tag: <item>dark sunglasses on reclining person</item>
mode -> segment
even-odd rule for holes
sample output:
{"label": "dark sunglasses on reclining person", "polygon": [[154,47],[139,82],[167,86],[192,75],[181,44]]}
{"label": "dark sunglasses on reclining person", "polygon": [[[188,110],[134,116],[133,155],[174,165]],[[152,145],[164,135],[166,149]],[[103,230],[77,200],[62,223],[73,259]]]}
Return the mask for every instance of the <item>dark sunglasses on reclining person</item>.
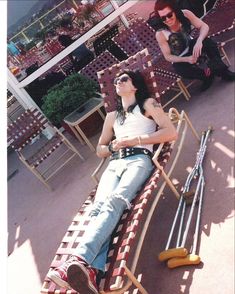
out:
{"label": "dark sunglasses on reclining person", "polygon": [[167,20],[168,19],[172,18],[173,16],[173,11],[169,12],[169,13],[165,15],[160,17],[163,22]]}
{"label": "dark sunglasses on reclining person", "polygon": [[124,83],[122,82],[126,82],[131,79],[130,78],[130,77],[126,75],[124,76],[123,76],[115,78],[113,83],[115,84],[113,85],[117,85],[118,83],[119,82]]}

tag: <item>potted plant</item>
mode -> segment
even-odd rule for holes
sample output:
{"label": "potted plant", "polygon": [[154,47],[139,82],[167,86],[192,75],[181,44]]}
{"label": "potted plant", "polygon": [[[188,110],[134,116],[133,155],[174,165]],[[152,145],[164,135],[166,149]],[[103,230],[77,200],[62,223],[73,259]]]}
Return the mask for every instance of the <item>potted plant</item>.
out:
{"label": "potted plant", "polygon": [[47,117],[54,125],[58,127],[64,124],[63,119],[72,112],[80,107],[89,99],[97,96],[98,86],[94,81],[87,78],[78,73],[74,73],[67,77],[60,83],[51,88],[43,98],[42,110]]}

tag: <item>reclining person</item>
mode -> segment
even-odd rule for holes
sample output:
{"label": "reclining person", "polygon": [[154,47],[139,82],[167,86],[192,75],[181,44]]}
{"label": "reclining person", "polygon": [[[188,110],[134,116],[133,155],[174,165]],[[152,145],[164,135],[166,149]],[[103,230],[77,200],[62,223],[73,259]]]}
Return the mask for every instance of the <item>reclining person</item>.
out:
{"label": "reclining person", "polygon": [[[203,81],[200,91],[204,91],[210,87],[213,82],[215,76],[219,76],[224,80],[231,81],[235,81],[235,73],[228,70],[228,68],[222,61],[217,45],[214,41],[207,37],[209,29],[208,25],[190,11],[188,10],[180,10],[178,6],[173,1],[167,0],[157,0],[155,3],[155,14],[158,19],[158,26],[156,34],[156,38],[164,56],[167,61],[172,62],[176,72],[183,77],[190,79],[198,79]],[[198,38],[192,39],[190,35],[191,29],[191,25],[200,30]]]}
{"label": "reclining person", "polygon": [[72,256],[63,264],[49,273],[48,277],[57,284],[62,287],[70,287],[82,294],[93,294],[98,293],[98,288],[96,279],[98,272],[104,272],[111,235],[125,209],[131,209],[131,202],[148,178],[153,170],[152,153],[154,144],[176,140],[177,133],[169,118],[164,112],[160,105],[152,98],[150,98],[144,79],[139,72],[124,70],[118,74],[114,81],[117,95],[117,110],[107,114],[97,146],[97,153],[98,157],[110,157],[110,161],[100,180],[97,191],[94,203],[90,214],[91,220],[76,250],[76,254]]}

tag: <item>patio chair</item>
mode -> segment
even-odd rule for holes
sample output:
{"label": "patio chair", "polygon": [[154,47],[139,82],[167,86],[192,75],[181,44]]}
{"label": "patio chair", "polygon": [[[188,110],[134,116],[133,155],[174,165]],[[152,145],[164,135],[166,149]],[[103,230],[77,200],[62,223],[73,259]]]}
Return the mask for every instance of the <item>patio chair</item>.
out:
{"label": "patio chair", "polygon": [[110,51],[111,54],[115,56],[119,61],[123,60],[127,58],[127,56],[121,49],[118,45],[113,42],[112,38],[117,34],[118,34],[118,25],[114,25],[101,35],[96,38],[93,43],[94,50],[96,55],[98,56],[99,55],[106,50]]}
{"label": "patio chair", "polygon": [[[143,294],[147,294],[147,292],[136,278],[135,273],[141,250],[150,221],[160,197],[166,184],[168,184],[178,199],[179,194],[171,182],[169,177],[172,172],[182,148],[185,137],[189,125],[199,142],[199,138],[187,116],[183,110],[180,114],[176,109],[171,108],[168,114],[177,127],[180,138],[178,142],[178,148],[174,148],[174,142],[170,142],[159,145],[153,157],[156,167],[147,181],[132,203],[132,208],[129,210],[125,210],[117,226],[112,235],[106,267],[106,272],[100,283],[100,294],[111,294],[109,293],[121,294],[128,290],[132,284]],[[50,267],[49,271],[63,263],[70,255],[74,253],[76,245],[80,242],[89,222],[89,212],[95,196],[96,187],[91,193],[73,220],[58,249]],[[122,68],[126,67],[132,70],[138,68],[146,78],[150,87],[149,92],[156,91],[156,84],[152,75],[152,68],[150,57],[146,49],[129,58],[129,59],[104,70],[98,74],[101,84],[101,88],[106,100],[111,96],[106,92],[113,89],[102,85],[110,84],[114,75]],[[61,294],[77,293],[76,291],[63,289],[57,286],[46,277],[40,293]],[[165,167],[174,149],[176,152],[170,168],[167,173]],[[100,164],[91,177],[98,182],[98,174],[105,160],[102,160]],[[115,105],[112,100],[107,109],[112,110]],[[159,180],[162,175],[164,180],[160,187]]]}
{"label": "patio chair", "polygon": [[93,80],[98,83],[97,72],[105,68],[109,67],[114,64],[118,62],[118,59],[112,55],[109,51],[108,52],[107,50],[103,52],[87,65],[80,71],[81,74]]}
{"label": "patio chair", "polygon": [[102,70],[97,73],[101,91],[101,93],[103,96],[106,112],[112,111],[116,109],[116,93],[112,83],[106,81],[113,81],[118,70],[126,68],[133,70],[139,70],[142,72],[145,79],[149,87],[150,92],[153,98],[160,102],[160,97],[159,93],[158,88],[154,74],[154,69],[151,61],[151,57],[147,49],[145,49],[140,51],[136,54],[123,61],[112,66],[104,70]]}
{"label": "patio chair", "polygon": [[[155,36],[156,32],[142,17],[139,17],[133,21],[128,28],[126,28],[119,32],[112,40],[129,56],[136,54],[137,52],[146,48],[148,49],[149,53],[152,57],[152,61],[154,66],[158,67],[158,57],[162,54],[159,46],[156,40]],[[163,65],[165,66],[164,70],[169,70],[169,72],[174,71],[170,63],[167,62]]]}
{"label": "patio chair", "polygon": [[[13,122],[8,127],[8,143],[14,151],[15,150],[19,158],[25,165],[45,186],[51,190],[51,186],[47,183],[49,179],[66,164],[76,156],[78,155],[80,159],[85,160],[82,156],[63,134],[56,128],[50,124],[48,120],[36,109],[28,109],[23,113]],[[40,136],[47,126],[51,126],[55,134],[49,139],[43,138],[38,142],[40,146],[36,146],[35,138]],[[59,146],[61,150],[59,151]]]}
{"label": "patio chair", "polygon": [[209,36],[215,38],[217,42],[221,42],[226,43],[230,41],[234,40],[234,35],[231,39],[231,37],[226,38],[225,33],[230,31],[234,28],[235,18],[235,2],[232,0],[218,0],[213,7],[202,19],[204,21],[208,24],[210,29],[209,32]]}
{"label": "patio chair", "polygon": [[129,56],[136,54],[139,51],[147,48],[153,60],[154,70],[158,82],[161,86],[159,89],[161,96],[170,90],[176,91],[176,93],[163,107],[167,105],[183,94],[183,95],[187,101],[191,96],[184,84],[180,76],[176,74],[171,64],[165,60],[163,56],[160,48],[156,40],[155,35],[155,31],[143,18],[139,17],[130,25],[128,29],[125,29],[113,38],[114,42],[122,48],[125,53]]}

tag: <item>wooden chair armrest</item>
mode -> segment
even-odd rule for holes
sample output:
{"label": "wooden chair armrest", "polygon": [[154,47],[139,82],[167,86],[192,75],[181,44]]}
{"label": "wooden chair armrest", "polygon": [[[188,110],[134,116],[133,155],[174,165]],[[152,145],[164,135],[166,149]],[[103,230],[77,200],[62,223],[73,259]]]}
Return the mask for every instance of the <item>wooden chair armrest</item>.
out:
{"label": "wooden chair armrest", "polygon": [[206,0],[204,4],[203,2],[203,16],[201,17],[204,17],[207,13],[207,7],[206,7],[209,1],[210,0]]}
{"label": "wooden chair armrest", "polygon": [[161,143],[158,147],[157,149],[154,153],[153,157],[152,158],[153,162],[155,162],[157,160],[160,153],[164,145],[164,143]]}
{"label": "wooden chair armrest", "polygon": [[95,183],[97,184],[99,183],[98,174],[103,166],[107,158],[106,156],[106,158],[102,158],[102,159],[99,164],[95,170],[92,174],[91,176]]}

